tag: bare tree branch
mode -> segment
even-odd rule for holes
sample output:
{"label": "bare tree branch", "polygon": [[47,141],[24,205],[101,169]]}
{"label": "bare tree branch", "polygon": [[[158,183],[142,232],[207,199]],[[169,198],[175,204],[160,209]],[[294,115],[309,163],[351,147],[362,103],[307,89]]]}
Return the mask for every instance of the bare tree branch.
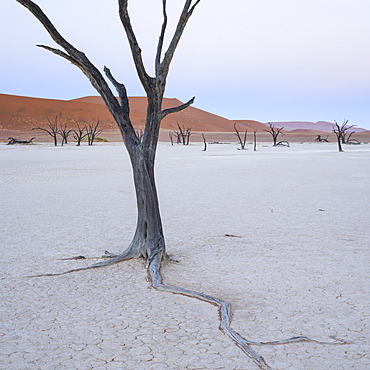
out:
{"label": "bare tree branch", "polygon": [[237,137],[239,141],[241,148],[239,149],[244,150],[245,150],[246,141],[247,137],[247,128],[245,131],[244,135],[244,139],[242,139],[240,134],[236,126],[236,123],[234,123],[234,127],[235,133],[234,133]]}
{"label": "bare tree branch", "polygon": [[156,72],[156,76],[158,76],[159,71],[158,69],[160,65],[164,39],[166,29],[167,25],[167,19],[166,4],[166,0],[162,0],[162,4],[163,4],[162,8],[163,12],[163,22],[161,32],[158,43],[157,52],[155,62]]}
{"label": "bare tree branch", "polygon": [[176,49],[182,35],[186,25],[193,12],[195,8],[200,2],[200,0],[198,0],[192,5],[193,0],[186,0],[181,14],[174,34],[166,52],[162,62],[159,69],[161,74],[167,75],[169,68],[169,66],[173,58],[174,53]]}
{"label": "bare tree branch", "polygon": [[124,84],[120,83],[115,79],[111,73],[110,69],[105,66],[104,69],[105,74],[112,83],[117,91],[118,92],[121,104],[122,111],[128,121],[130,120],[129,115],[129,103],[126,88]]}
{"label": "bare tree branch", "polygon": [[121,21],[126,33],[129,43],[132,55],[137,72],[140,80],[144,88],[147,93],[149,92],[154,81],[147,73],[143,62],[142,55],[142,51],[139,45],[135,34],[133,30],[130,18],[128,12],[128,0],[118,0],[119,9],[119,13]]}
{"label": "bare tree branch", "polygon": [[38,47],[43,48],[55,54],[64,58],[74,64],[80,68],[77,61],[72,57],[62,51],[58,49],[54,48],[44,45],[35,45]]}
{"label": "bare tree branch", "polygon": [[194,97],[187,102],[179,106],[166,109],[161,112],[162,116],[162,119],[169,114],[178,112],[183,110],[188,107],[195,102],[195,97]]}

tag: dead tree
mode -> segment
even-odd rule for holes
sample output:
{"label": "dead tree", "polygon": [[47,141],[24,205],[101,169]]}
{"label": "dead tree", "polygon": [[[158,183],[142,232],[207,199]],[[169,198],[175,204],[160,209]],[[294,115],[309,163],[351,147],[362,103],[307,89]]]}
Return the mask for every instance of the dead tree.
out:
{"label": "dead tree", "polygon": [[172,147],[174,145],[173,142],[173,132],[171,131],[169,131],[169,136]]}
{"label": "dead tree", "polygon": [[258,131],[254,130],[254,142],[253,140],[254,144],[254,151],[257,151],[257,132]]}
{"label": "dead tree", "polygon": [[8,138],[9,142],[8,141],[7,145],[22,144],[33,144],[33,140],[37,138],[35,137],[34,137],[29,140],[21,140],[16,138],[10,137]]}
{"label": "dead tree", "polygon": [[174,132],[174,134],[177,139],[177,144],[189,145],[190,139],[191,134],[192,136],[191,128],[185,128],[185,126],[180,126],[178,122],[177,125],[179,130]]}
{"label": "dead tree", "polygon": [[189,145],[190,139],[191,134],[192,136],[191,128],[187,128],[186,131],[186,145]]}
{"label": "dead tree", "polygon": [[75,145],[80,146],[81,142],[87,135],[87,127],[85,126],[81,127],[79,123],[76,123],[77,127],[77,129],[73,129],[73,136],[77,143],[77,144]]}
{"label": "dead tree", "polygon": [[278,141],[277,140],[279,135],[285,135],[282,131],[284,127],[278,128],[276,128],[273,124],[269,122],[269,129],[263,130],[270,133],[273,139],[273,146],[277,146],[278,145]]}
{"label": "dead tree", "polygon": [[234,127],[235,133],[234,133],[237,137],[239,141],[241,147],[237,149],[244,150],[245,150],[246,141],[247,137],[247,128],[245,131],[243,139],[242,139],[240,134],[237,128],[236,127],[236,123],[234,123]]}
{"label": "dead tree", "polygon": [[176,143],[179,144],[181,144],[182,140],[182,138],[180,134],[180,132],[175,130],[173,134],[174,135],[176,139]]}
{"label": "dead tree", "polygon": [[350,129],[356,125],[348,125],[348,120],[344,120],[342,124],[340,126],[335,120],[335,125],[333,125],[333,131],[335,134],[337,138],[337,140],[339,152],[343,152],[344,151],[342,145],[343,144],[352,144],[357,145],[361,143],[359,141],[355,139],[351,139],[352,135],[356,132],[355,131],[349,132]]}
{"label": "dead tree", "polygon": [[290,147],[290,145],[288,141],[280,141],[274,146],[283,146]]}
{"label": "dead tree", "polygon": [[204,146],[203,152],[204,151],[208,150],[207,149],[207,144],[206,139],[203,133],[202,134]]}
{"label": "dead tree", "polygon": [[349,134],[349,135],[347,139],[345,144],[350,145],[358,145],[362,143],[356,139],[352,139],[351,136],[356,132],[354,131],[350,133]]}
{"label": "dead tree", "polygon": [[348,120],[344,120],[342,124],[340,126],[335,120],[335,127],[336,131],[340,130],[340,136],[342,145],[343,144],[347,144],[348,141],[352,135],[355,131],[349,132],[348,132],[351,128],[355,126],[356,125],[348,125]]}
{"label": "dead tree", "polygon": [[99,117],[96,124],[88,124],[87,129],[87,133],[88,145],[91,146],[93,145],[94,141],[98,135],[100,135],[103,130],[102,129],[98,129],[100,124]]}
{"label": "dead tree", "polygon": [[70,134],[73,130],[71,129],[68,130],[67,127],[67,123],[63,124],[65,125],[61,124],[59,130],[58,129],[58,133],[62,138],[61,145],[68,144],[68,138]]}
{"label": "dead tree", "polygon": [[326,138],[322,138],[321,135],[317,135],[317,139],[316,137],[315,142],[329,142],[328,137],[330,136],[328,135],[327,134]]}
{"label": "dead tree", "polygon": [[333,131],[335,134],[337,138],[337,140],[339,152],[343,152],[342,144],[344,140],[343,137],[343,133],[346,122],[345,122],[340,126],[335,120],[335,126],[333,126]]}
{"label": "dead tree", "polygon": [[354,130],[350,132],[349,130],[357,125],[348,125],[348,120],[344,120],[342,124],[340,126],[335,120],[335,126],[332,127],[338,132],[339,131],[340,131],[341,143],[344,144],[353,145],[357,145],[361,143],[357,139],[352,139],[352,135],[356,132]]}
{"label": "dead tree", "polygon": [[[164,42],[167,23],[166,0],[162,0],[163,21],[156,52],[154,67],[154,77],[148,74],[144,65],[140,46],[133,30],[128,11],[128,0],[118,0],[119,15],[127,37],[138,76],[146,93],[148,102],[145,127],[141,142],[135,131],[129,116],[129,102],[124,84],[118,82],[113,76],[108,68],[104,68],[106,75],[118,92],[118,101],[101,73],[90,61],[85,54],[77,49],[64,39],[40,8],[30,0],[15,0],[31,11],[34,16],[42,23],[53,39],[64,51],[44,45],[39,46],[62,57],[79,68],[102,97],[119,128],[132,165],[137,204],[137,222],[135,234],[129,246],[118,254],[106,253],[111,257],[109,260],[96,263],[88,267],[74,269],[58,274],[45,274],[49,276],[60,275],[82,270],[93,269],[110,265],[127,259],[141,257],[145,258],[151,284],[155,289],[196,298],[215,305],[219,308],[221,330],[227,335],[262,369],[270,368],[263,359],[250,347],[254,345],[262,345],[263,343],[248,341],[230,328],[231,312],[229,304],[219,299],[195,291],[163,284],[160,270],[162,260],[168,260],[159,206],[154,173],[155,156],[158,142],[160,124],[163,118],[172,113],[178,112],[188,107],[194,102],[194,98],[190,99],[187,103],[174,107],[162,110],[162,104],[169,70],[174,54],[187,23],[201,0],[184,0],[184,4],[177,26],[165,52],[163,53]],[[267,344],[279,344],[311,340],[306,337],[295,337],[290,339]]]}
{"label": "dead tree", "polygon": [[57,136],[59,134],[58,129],[58,117],[56,116],[54,120],[54,122],[51,122],[49,118],[47,118],[48,122],[47,126],[48,128],[39,127],[35,128],[32,128],[32,130],[40,130],[45,132],[52,137],[54,141],[54,145],[56,146],[58,145],[58,141]]}
{"label": "dead tree", "polygon": [[[140,141],[134,129],[129,115],[130,111],[129,101],[125,85],[116,80],[109,68],[104,67],[105,75],[118,92],[118,100],[103,75],[91,62],[86,55],[66,40],[59,32],[38,5],[30,0],[16,0],[30,11],[42,24],[60,49],[44,45],[39,46],[65,59],[79,68],[102,97],[104,102],[116,122],[121,134],[132,164],[138,211],[136,231],[129,247],[112,259],[110,263],[141,256],[147,260],[147,268],[155,274],[155,269],[152,271],[154,261],[160,261],[168,257],[165,246],[165,241],[159,208],[154,171],[155,155],[158,142],[160,123],[169,114],[181,111],[189,106],[194,102],[194,97],[184,104],[162,110],[162,105],[168,74],[173,57],[185,28],[200,0],[193,1],[185,0],[174,34],[170,39],[168,47],[164,51],[164,43],[167,26],[167,19],[166,0],[162,0],[163,21],[159,36],[154,65],[154,76],[149,76],[143,61],[141,48],[134,32],[128,10],[128,0],[118,0],[119,17],[127,37],[137,74],[146,93],[148,101],[146,119],[142,140]],[[158,281],[158,276],[153,276],[154,281]]]}

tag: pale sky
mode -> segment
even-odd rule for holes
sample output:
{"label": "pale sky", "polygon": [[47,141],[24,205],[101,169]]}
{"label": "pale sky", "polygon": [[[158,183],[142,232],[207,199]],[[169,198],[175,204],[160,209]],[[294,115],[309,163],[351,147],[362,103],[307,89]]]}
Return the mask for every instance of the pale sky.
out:
{"label": "pale sky", "polygon": [[[347,118],[351,124],[370,129],[370,0],[202,0],[190,20],[173,61],[165,96],[186,101],[196,95],[194,106],[229,119],[251,119],[263,122],[276,121],[342,121]],[[0,19],[0,44],[1,50],[0,93],[47,98],[68,99],[97,94],[83,74],[65,60],[35,46],[39,44],[55,46],[46,32],[30,12],[14,0],[2,0]],[[63,36],[78,49],[82,50],[102,72],[104,64],[111,69],[115,77],[126,85],[129,96],[140,96],[144,94],[134,70],[124,32],[118,17],[116,0],[36,0]],[[161,0],[129,0],[131,17],[144,57],[148,71],[152,72],[155,50],[162,20],[161,13]],[[170,36],[184,0],[168,0],[169,34]]]}

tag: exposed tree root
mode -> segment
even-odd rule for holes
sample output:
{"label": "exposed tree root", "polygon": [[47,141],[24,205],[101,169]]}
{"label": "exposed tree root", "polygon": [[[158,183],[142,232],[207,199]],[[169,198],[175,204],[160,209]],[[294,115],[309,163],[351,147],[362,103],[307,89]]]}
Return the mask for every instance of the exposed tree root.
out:
{"label": "exposed tree root", "polygon": [[[231,320],[231,309],[230,304],[222,300],[202,293],[187,289],[163,284],[162,277],[160,271],[162,256],[163,251],[159,251],[147,265],[148,271],[152,286],[157,290],[178,294],[198,299],[215,305],[219,308],[220,320],[220,329],[240,347],[245,354],[249,357],[263,370],[268,370],[272,368],[266,362],[264,358],[251,348],[251,346],[276,345],[303,342],[313,342],[328,345],[332,345],[351,344],[351,342],[332,336],[329,337],[334,341],[328,342],[320,341],[304,336],[297,336],[282,340],[267,342],[256,342],[246,339],[230,328]],[[74,272],[104,267],[115,264],[119,262],[133,258],[133,255],[129,250],[120,255],[116,255],[106,251],[104,257],[109,258],[109,260],[98,262],[89,266],[81,268],[73,269],[59,273],[41,274],[29,276],[27,277],[58,276],[65,275]],[[68,258],[62,260],[81,259],[85,259],[84,255]],[[179,262],[170,259],[167,253],[165,259],[171,262]]]}
{"label": "exposed tree root", "polygon": [[160,271],[161,261],[160,256],[157,255],[150,264],[148,269],[152,282],[152,286],[157,290],[169,292],[176,294],[180,294],[205,301],[218,306],[220,315],[220,329],[234,341],[262,370],[272,369],[266,362],[264,358],[256,353],[250,346],[253,345],[275,345],[302,342],[315,342],[321,344],[328,344],[332,345],[345,344],[350,344],[350,342],[331,336],[330,338],[334,340],[333,342],[323,342],[309,338],[305,336],[299,336],[277,341],[267,342],[255,342],[245,339],[236,332],[232,330],[230,326],[231,322],[231,308],[228,303],[216,298],[194,291],[178,287],[163,284]]}
{"label": "exposed tree root", "polygon": [[75,260],[82,259],[86,259],[86,257],[82,255],[78,255],[80,256],[75,256],[66,258],[62,258],[59,260]]}
{"label": "exposed tree root", "polygon": [[[133,257],[132,253],[128,252],[124,253],[120,255],[115,255],[108,253],[110,252],[104,252],[109,255],[108,256],[109,260],[98,262],[86,267],[68,270],[60,273],[55,273],[39,274],[27,276],[28,277],[33,277],[56,276],[60,276],[79,271],[89,270],[92,269],[104,267],[115,264],[119,262],[133,258]],[[80,258],[85,256],[77,256],[77,258],[75,257],[67,258],[63,260],[76,259],[84,259],[86,258]]]}

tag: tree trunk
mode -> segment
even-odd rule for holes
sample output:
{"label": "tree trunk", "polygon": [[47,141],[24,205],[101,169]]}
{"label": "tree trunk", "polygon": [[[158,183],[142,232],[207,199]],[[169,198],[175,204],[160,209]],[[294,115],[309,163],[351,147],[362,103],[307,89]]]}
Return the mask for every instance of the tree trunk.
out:
{"label": "tree trunk", "polygon": [[342,141],[341,135],[339,134],[338,133],[337,138],[339,152],[343,152],[342,145],[341,141]]}
{"label": "tree trunk", "polygon": [[277,135],[273,135],[273,146],[277,146]]}
{"label": "tree trunk", "polygon": [[127,135],[123,132],[124,142],[129,154],[132,167],[136,195],[137,207],[137,223],[135,233],[132,241],[127,249],[123,252],[122,256],[139,257],[145,257],[148,266],[157,254],[162,259],[167,257],[165,249],[165,241],[163,231],[155,179],[154,169],[155,165],[155,155],[157,147],[159,132],[159,128],[162,117],[161,109],[163,93],[163,89],[160,88],[154,89],[149,93],[145,129],[140,141],[137,134]]}
{"label": "tree trunk", "polygon": [[161,258],[165,257],[165,242],[163,232],[154,173],[154,160],[146,148],[140,144],[130,155],[133,172],[137,205],[137,221],[136,230],[132,241],[129,247],[124,253],[128,253],[134,257],[142,257],[146,258],[149,264],[156,254],[160,254]]}

